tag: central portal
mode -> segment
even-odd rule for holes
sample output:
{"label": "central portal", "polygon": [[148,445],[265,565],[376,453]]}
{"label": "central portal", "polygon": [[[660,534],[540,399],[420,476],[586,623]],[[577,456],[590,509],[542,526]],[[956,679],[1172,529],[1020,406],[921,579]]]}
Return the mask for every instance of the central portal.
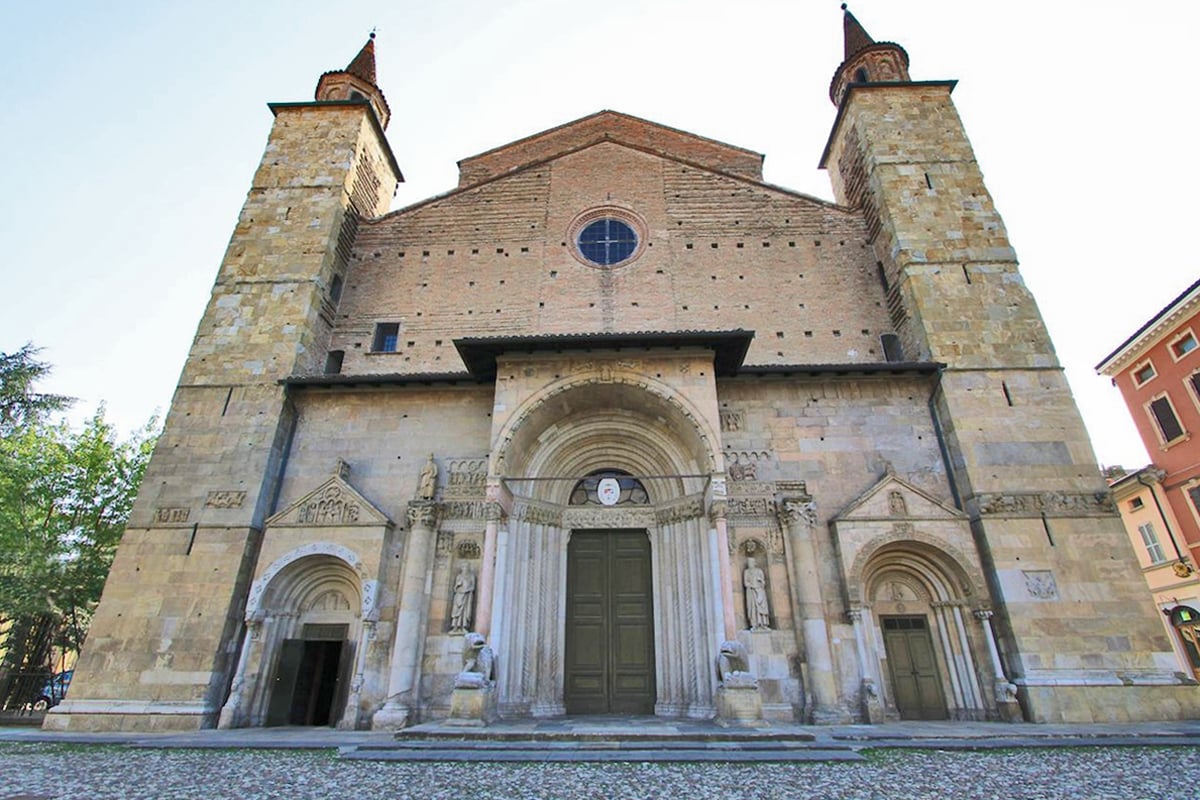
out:
{"label": "central portal", "polygon": [[655,701],[653,606],[651,588],[650,542],[644,531],[573,531],[568,546],[566,628],[565,708],[568,714],[653,714]]}

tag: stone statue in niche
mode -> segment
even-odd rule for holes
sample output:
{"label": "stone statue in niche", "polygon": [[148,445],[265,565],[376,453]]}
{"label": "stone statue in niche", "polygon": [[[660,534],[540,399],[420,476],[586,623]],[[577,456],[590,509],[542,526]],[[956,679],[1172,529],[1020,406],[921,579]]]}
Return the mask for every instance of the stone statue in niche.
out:
{"label": "stone statue in niche", "polygon": [[767,594],[765,574],[758,566],[755,558],[749,557],[743,575],[747,619],[751,630],[770,630],[770,623],[769,605]]}
{"label": "stone statue in niche", "polygon": [[472,622],[474,599],[476,584],[476,577],[466,562],[461,562],[458,574],[455,578],[450,616],[450,632],[464,632],[468,630]]}
{"label": "stone statue in niche", "polygon": [[889,509],[892,516],[898,516],[903,517],[908,515],[908,512],[905,499],[903,495],[900,491],[891,491],[889,494]]}
{"label": "stone statue in niche", "polygon": [[438,468],[431,452],[426,463],[420,472],[417,495],[419,500],[432,500],[435,493],[438,472]]}
{"label": "stone statue in niche", "polygon": [[464,638],[463,661],[463,667],[460,673],[455,677],[454,688],[459,689],[478,689],[490,686],[494,678],[494,654],[483,635],[475,632],[469,632]]}
{"label": "stone statue in niche", "polygon": [[718,675],[721,685],[727,688],[757,687],[757,680],[750,670],[748,653],[744,645],[737,641],[725,641],[721,643],[718,655]]}

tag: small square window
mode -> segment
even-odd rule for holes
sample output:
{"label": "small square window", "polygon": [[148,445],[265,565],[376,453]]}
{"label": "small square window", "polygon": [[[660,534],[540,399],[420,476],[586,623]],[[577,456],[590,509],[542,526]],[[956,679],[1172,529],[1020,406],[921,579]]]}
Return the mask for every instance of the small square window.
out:
{"label": "small square window", "polygon": [[372,349],[375,352],[397,352],[398,343],[399,323],[377,323],[375,329],[375,334]]}
{"label": "small square window", "polygon": [[1128,506],[1131,511],[1135,511],[1140,509],[1144,507],[1144,503],[1143,499],[1139,497],[1135,497],[1129,501]]}
{"label": "small square window", "polygon": [[1155,377],[1156,373],[1152,363],[1148,362],[1135,369],[1133,373],[1134,385],[1139,386],[1143,385],[1150,380]]}
{"label": "small square window", "polygon": [[1176,360],[1181,358],[1197,348],[1197,341],[1195,336],[1189,331],[1182,337],[1172,342],[1171,347],[1172,354]]}

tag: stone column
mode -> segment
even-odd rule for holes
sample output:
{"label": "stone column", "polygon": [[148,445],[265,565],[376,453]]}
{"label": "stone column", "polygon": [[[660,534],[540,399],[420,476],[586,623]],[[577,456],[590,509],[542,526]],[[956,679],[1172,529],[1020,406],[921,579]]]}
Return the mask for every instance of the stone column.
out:
{"label": "stone column", "polygon": [[984,637],[987,643],[995,677],[994,682],[994,697],[1001,717],[1010,721],[1016,721],[1022,719],[1017,697],[1018,687],[1008,680],[999,654],[992,619],[995,613],[988,609],[976,609],[973,613],[984,629]]}
{"label": "stone column", "polygon": [[436,531],[439,506],[429,499],[409,502],[408,513],[409,529],[394,637],[387,702],[374,716],[371,728],[387,730],[402,728],[417,722],[418,689],[428,607],[427,584]]}
{"label": "stone column", "polygon": [[502,514],[502,506],[497,502],[488,502],[485,508],[486,522],[481,564],[478,581],[474,630],[486,638],[490,638],[495,576],[498,529]]}
{"label": "stone column", "polygon": [[815,504],[807,494],[780,498],[780,515],[791,540],[800,606],[799,610],[808,667],[808,684],[806,691],[811,701],[809,705],[812,721],[817,723],[843,721],[847,715],[839,709],[832,653],[829,640],[814,540],[816,521]]}
{"label": "stone column", "polygon": [[254,642],[258,640],[261,630],[262,617],[261,612],[246,619],[246,630],[229,696],[221,710],[217,727],[221,729],[240,727],[244,724],[243,694],[245,687],[245,673],[250,652]]}
{"label": "stone column", "polygon": [[731,641],[736,640],[738,629],[733,595],[732,572],[727,521],[727,503],[724,498],[719,500],[714,499],[710,507],[710,518],[717,534],[718,570],[721,587],[720,598],[722,606],[722,616],[724,632],[724,640]]}
{"label": "stone column", "polygon": [[852,624],[855,638],[856,650],[861,678],[861,694],[862,712],[864,721],[874,724],[882,722],[884,718],[883,711],[874,677],[875,673],[868,654],[862,620],[862,608],[853,608],[848,611],[848,617]]}

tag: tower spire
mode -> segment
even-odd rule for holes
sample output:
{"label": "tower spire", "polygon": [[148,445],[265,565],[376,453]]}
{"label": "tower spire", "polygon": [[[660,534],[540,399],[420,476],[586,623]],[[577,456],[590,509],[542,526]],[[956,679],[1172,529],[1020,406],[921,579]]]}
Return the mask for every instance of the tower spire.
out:
{"label": "tower spire", "polygon": [[386,129],[390,116],[390,109],[384,96],[376,81],[375,42],[376,34],[372,30],[367,41],[345,69],[326,72],[319,79],[314,98],[318,101],[367,101],[374,111],[382,127]]}
{"label": "tower spire", "polygon": [[846,3],[842,3],[841,8],[844,12],[844,59],[848,59],[863,49],[875,43],[873,39],[866,31],[853,14],[849,11]]}
{"label": "tower spire", "polygon": [[376,82],[376,70],[374,44],[376,34],[372,30],[368,40],[356,56],[346,68],[345,72],[360,78],[375,86]]}
{"label": "tower spire", "polygon": [[876,42],[848,9],[844,2],[841,6],[844,13],[844,60],[835,73],[830,88],[830,97],[836,105],[840,103],[852,85],[909,81],[908,68],[909,61],[907,53],[900,45],[890,42]]}

